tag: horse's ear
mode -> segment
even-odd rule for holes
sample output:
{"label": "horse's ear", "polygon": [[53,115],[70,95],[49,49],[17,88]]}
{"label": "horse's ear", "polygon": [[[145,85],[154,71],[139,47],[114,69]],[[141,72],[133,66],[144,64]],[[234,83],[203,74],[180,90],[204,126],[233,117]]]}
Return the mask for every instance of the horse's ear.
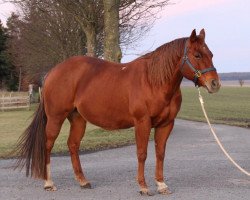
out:
{"label": "horse's ear", "polygon": [[196,29],[194,29],[191,34],[190,36],[190,40],[191,42],[195,42],[197,40]]}
{"label": "horse's ear", "polygon": [[199,37],[204,40],[205,40],[205,31],[206,30],[202,29],[199,34]]}

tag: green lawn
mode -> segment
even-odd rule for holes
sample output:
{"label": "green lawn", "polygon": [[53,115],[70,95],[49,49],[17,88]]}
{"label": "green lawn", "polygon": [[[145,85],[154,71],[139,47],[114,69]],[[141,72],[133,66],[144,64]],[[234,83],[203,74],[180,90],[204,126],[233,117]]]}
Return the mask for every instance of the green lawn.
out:
{"label": "green lawn", "polygon": [[[250,127],[250,87],[226,87],[221,89],[219,93],[215,94],[208,94],[203,90],[202,92],[209,117],[213,123],[222,123],[246,127]],[[0,157],[2,157],[13,148],[17,140],[20,135],[28,125],[31,119],[31,117],[34,111],[34,106],[30,111],[24,110],[0,112]],[[118,131],[105,131],[93,125],[88,124],[85,136],[81,144],[81,151],[104,149],[104,148],[115,147],[135,143],[133,129],[130,129]],[[177,118],[200,121],[204,121],[203,113],[202,113],[198,99],[198,93],[196,89],[192,87],[182,87],[183,100],[182,107],[180,112]],[[69,131],[69,124],[66,119],[53,150],[54,153],[63,153],[67,152],[67,144],[66,144]]]}
{"label": "green lawn", "polygon": [[[0,128],[1,126],[0,133],[1,138],[0,141],[0,158],[5,156],[9,152],[10,152],[15,145],[17,140],[22,133],[31,121],[31,117],[34,111],[34,108],[30,111],[25,110],[19,111],[14,111],[0,112]],[[107,131],[95,126],[91,124],[88,124],[84,138],[81,144],[81,151],[90,151],[120,146],[129,144],[133,144],[135,142],[134,137],[133,129],[129,129],[118,131]],[[67,146],[67,140],[69,133],[69,123],[66,119],[53,149],[53,153],[64,153],[68,151]]]}
{"label": "green lawn", "polygon": [[[201,90],[207,112],[209,117],[213,123],[220,123],[239,126],[246,127],[250,128],[250,87],[222,87],[218,93],[214,94],[209,94],[203,89]],[[198,98],[198,92],[196,88],[192,87],[183,87],[182,92],[183,100],[181,110],[178,115],[178,119],[179,118],[190,120],[201,121],[205,121]]]}

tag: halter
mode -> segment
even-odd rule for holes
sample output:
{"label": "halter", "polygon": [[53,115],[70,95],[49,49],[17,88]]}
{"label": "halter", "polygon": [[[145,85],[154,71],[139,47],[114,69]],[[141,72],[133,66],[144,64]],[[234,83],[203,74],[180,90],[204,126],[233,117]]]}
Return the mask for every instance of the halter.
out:
{"label": "halter", "polygon": [[190,68],[191,68],[193,72],[194,70],[194,77],[193,81],[196,87],[198,84],[198,78],[200,78],[202,74],[204,74],[211,71],[216,71],[216,68],[215,67],[211,67],[201,70],[196,69],[189,60],[187,53],[188,52],[187,43],[188,42],[186,42],[184,50],[184,54],[181,66],[181,70],[182,72],[185,63],[187,63]]}

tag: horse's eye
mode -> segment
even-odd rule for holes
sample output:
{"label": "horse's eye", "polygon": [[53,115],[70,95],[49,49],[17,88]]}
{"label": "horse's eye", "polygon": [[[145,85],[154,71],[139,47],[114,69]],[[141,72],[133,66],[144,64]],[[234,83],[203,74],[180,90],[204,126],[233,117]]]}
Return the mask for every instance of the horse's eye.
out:
{"label": "horse's eye", "polygon": [[195,58],[197,59],[201,59],[202,57],[202,55],[198,52],[197,51],[194,55]]}

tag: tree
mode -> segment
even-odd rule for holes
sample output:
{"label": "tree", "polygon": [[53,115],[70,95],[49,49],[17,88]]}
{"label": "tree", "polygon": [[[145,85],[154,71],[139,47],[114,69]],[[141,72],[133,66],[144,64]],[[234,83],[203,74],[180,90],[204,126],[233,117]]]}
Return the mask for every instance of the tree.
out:
{"label": "tree", "polygon": [[79,0],[72,1],[68,0],[62,0],[60,1],[56,1],[57,7],[57,9],[60,9],[65,11],[74,18],[75,21],[80,25],[81,29],[85,34],[86,40],[86,47],[87,51],[85,55],[93,57],[99,56],[102,52],[102,45],[99,44],[102,40],[103,21],[102,23],[103,15],[103,5],[101,0],[83,0],[85,1]]}
{"label": "tree", "polygon": [[[23,18],[19,18],[13,19],[13,15],[9,19],[7,24],[10,34],[16,37],[11,37],[12,41],[10,42],[14,48],[10,48],[11,55],[15,55],[15,65],[22,67],[22,71],[28,75],[30,80],[37,80],[54,66],[58,63],[61,62],[67,58],[76,55],[80,55],[85,53],[84,45],[85,41],[84,33],[81,30],[79,25],[72,17],[67,15],[67,13],[53,9],[50,7],[39,7],[31,1],[23,2]],[[49,12],[44,12],[43,9],[50,9]]]}
{"label": "tree", "polygon": [[[103,2],[107,2],[111,0],[77,0],[73,1],[69,0],[62,0],[58,1],[54,0],[6,0],[14,3],[25,12],[28,10],[27,7],[30,3],[34,4],[32,9],[37,9],[43,12],[55,12],[55,10],[62,12],[74,18],[73,21],[76,21],[79,25],[86,38],[86,54],[89,56],[103,56],[104,34],[104,7]],[[155,21],[158,17],[159,11],[169,4],[170,0],[119,0],[119,32],[120,36],[119,41],[121,48],[125,49],[129,47],[135,47],[137,43],[152,27]]]}
{"label": "tree", "polygon": [[[124,49],[130,47],[136,46],[136,42],[144,36],[153,26],[155,19],[157,19],[159,11],[163,8],[168,5],[170,0],[95,0],[76,0],[74,1],[66,0],[55,1],[59,7],[69,12],[81,26],[82,29],[86,37],[87,55],[92,56],[98,56],[103,57],[103,53],[105,54],[102,48],[104,46],[110,54],[121,56],[120,47]],[[114,41],[119,42],[119,47],[111,45],[115,49],[107,49],[109,45],[106,45],[106,39],[114,44]],[[115,36],[111,36],[104,38],[104,34],[111,32],[114,27],[116,31]],[[53,0],[46,0],[52,5]],[[113,6],[108,9],[111,2]],[[116,28],[118,23],[120,29]],[[106,12],[104,11],[106,6]],[[25,0],[18,0],[23,1]]]}
{"label": "tree", "polygon": [[119,12],[120,18],[120,44],[123,49],[132,48],[137,46],[137,42],[141,40],[143,36],[145,36],[148,31],[153,27],[155,20],[159,18],[159,14],[161,10],[165,7],[170,4],[170,0],[120,0],[120,8]]}
{"label": "tree", "polygon": [[15,57],[15,66],[19,69],[20,75],[26,73],[33,77],[41,76],[40,74],[46,72],[56,64],[71,56],[83,54],[99,57],[119,62],[121,58],[121,52],[120,48],[124,49],[136,46],[136,43],[151,28],[161,9],[168,4],[169,0],[80,0],[71,1],[69,0],[8,0],[17,6],[21,12],[20,17],[12,21],[12,27],[16,27],[18,36],[13,39],[17,45],[9,45],[13,47],[18,46],[22,51],[15,50],[15,48],[10,48],[13,56],[15,51],[19,54]]}
{"label": "tree", "polygon": [[18,91],[22,90],[21,89],[22,84],[23,72],[22,66],[19,61],[20,59],[20,53],[18,52],[22,51],[19,40],[20,33],[19,30],[19,26],[17,26],[17,25],[19,21],[19,16],[14,13],[13,12],[9,18],[8,17],[7,24],[7,32],[8,36],[7,43],[7,49],[8,55],[16,75],[19,80],[18,81]]}
{"label": "tree", "polygon": [[70,18],[72,21],[77,23],[80,28],[86,39],[84,46],[86,45],[86,55],[94,57],[100,55],[99,50],[103,46],[97,41],[102,39],[101,34],[97,35],[97,34],[102,32],[103,27],[103,23],[101,22],[103,18],[103,6],[100,0],[77,0],[73,1],[67,0],[62,0],[58,1],[54,0],[9,0],[15,3],[22,11],[27,13],[30,9],[27,9],[27,6],[32,3],[33,7],[32,9],[36,9],[40,11],[49,15],[54,12],[63,13],[62,18]]}
{"label": "tree", "polygon": [[8,37],[6,28],[4,28],[0,20],[0,88],[6,88],[9,90],[16,90],[16,86],[17,84],[16,79],[17,81],[16,76],[14,68],[10,61],[10,58],[7,51],[7,41]]}
{"label": "tree", "polygon": [[104,8],[104,58],[107,60],[115,62],[120,62],[122,57],[122,54],[119,39],[120,41],[119,22],[119,10],[120,0],[103,0]]}
{"label": "tree", "polygon": [[1,87],[3,87],[4,81],[5,78],[6,80],[6,76],[7,76],[9,72],[7,62],[5,53],[6,47],[6,42],[7,36],[5,32],[5,30],[0,20],[0,75]]}
{"label": "tree", "polygon": [[238,80],[241,87],[244,85],[244,80],[242,79],[240,79]]}

